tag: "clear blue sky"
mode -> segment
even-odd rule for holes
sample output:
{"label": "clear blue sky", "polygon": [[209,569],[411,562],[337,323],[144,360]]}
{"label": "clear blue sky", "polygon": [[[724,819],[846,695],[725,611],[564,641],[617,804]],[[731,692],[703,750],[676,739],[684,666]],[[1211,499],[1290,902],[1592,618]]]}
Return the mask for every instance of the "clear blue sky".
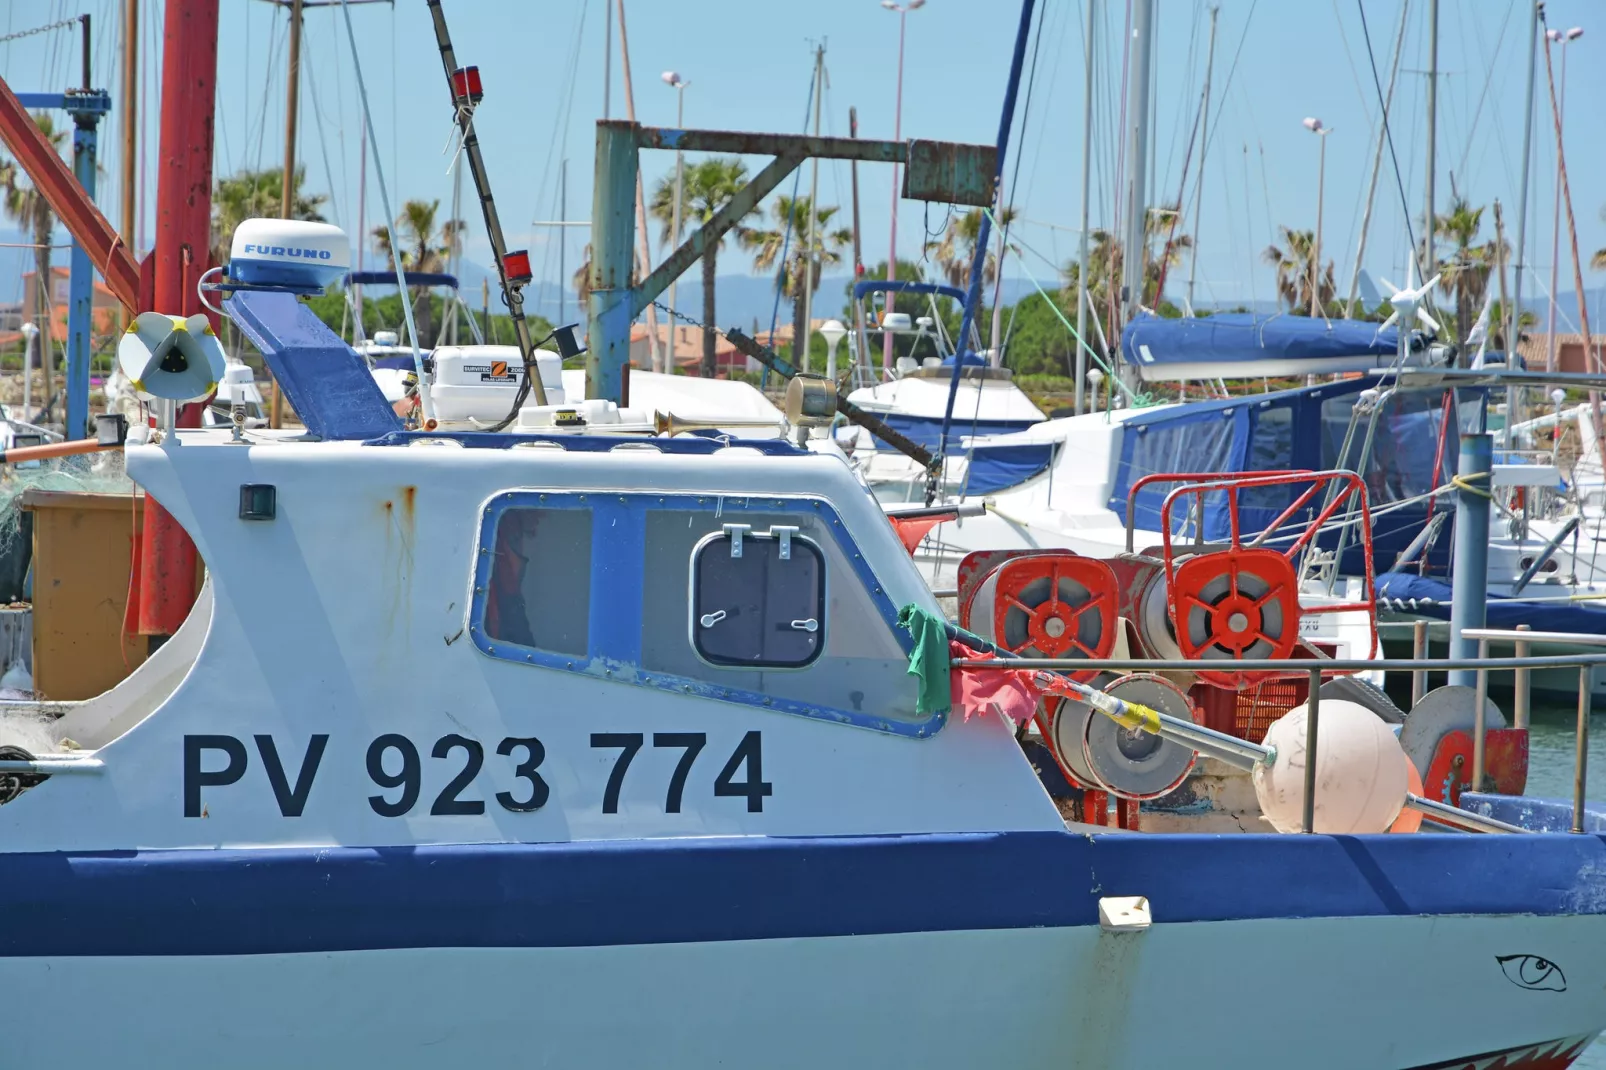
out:
{"label": "clear blue sky", "polygon": [[[1330,126],[1323,250],[1336,260],[1342,289],[1353,261],[1379,106],[1355,0],[1222,0],[1216,54],[1211,133],[1199,230],[1199,303],[1272,297],[1271,269],[1259,258],[1278,224],[1312,228],[1316,213],[1317,141],[1299,122],[1314,115]],[[753,0],[628,0],[628,28],[638,117],[646,123],[673,124],[675,95],[658,77],[669,68],[686,76],[686,125],[781,132],[802,129],[815,40],[828,45],[825,133],[846,134],[848,106],[858,106],[862,136],[891,136],[898,18],[871,0],[760,3]],[[459,57],[482,68],[487,90],[478,125],[503,219],[514,245],[530,245],[538,276],[556,280],[556,234],[530,222],[556,217],[559,160],[568,158],[568,218],[589,219],[594,121],[603,109],[604,0],[446,0]],[[1450,201],[1450,178],[1476,205],[1503,200],[1509,239],[1515,233],[1525,38],[1521,0],[1446,0],[1441,4],[1438,181],[1440,210]],[[1046,7],[1027,124],[1016,130],[1006,177],[1020,175],[1012,196],[1024,219],[1017,236],[1034,250],[1005,271],[1051,280],[1052,266],[1075,253],[1078,221],[1082,143],[1083,0],[1040,0]],[[392,199],[449,197],[449,103],[423,0],[352,8]],[[933,0],[909,16],[903,134],[967,141],[994,140],[1018,8],[977,0]],[[282,154],[285,14],[262,0],[223,0],[217,152],[219,172],[276,164]],[[308,12],[300,148],[312,190],[333,192],[329,217],[354,228],[360,111],[339,9],[318,9]],[[1586,36],[1570,47],[1568,161],[1588,287],[1604,280],[1586,269],[1589,255],[1606,244],[1605,145],[1589,128],[1606,84],[1606,16],[1585,0],[1551,0],[1551,26],[1584,25]],[[1153,201],[1174,199],[1204,72],[1208,15],[1204,2],[1159,1]],[[1391,126],[1411,217],[1419,226],[1424,196],[1427,1],[1413,0]],[[1093,224],[1112,220],[1123,4],[1104,0],[1098,52]],[[10,0],[0,23],[6,33],[87,11],[96,18],[97,82],[115,83],[119,0]],[[1541,61],[1530,230],[1531,295],[1548,283],[1554,183],[1554,144]],[[18,89],[46,88],[77,76],[75,37],[59,33],[0,45],[0,72]],[[1405,209],[1386,153],[1366,265],[1371,272],[1403,283]],[[860,170],[866,261],[887,255],[890,168]],[[1395,0],[1365,0],[1379,75],[1385,84],[1401,6]],[[924,229],[940,230],[946,211],[907,201],[900,206],[900,252],[917,256]],[[848,165],[825,161],[819,169],[822,203],[849,205]],[[154,73],[160,0],[145,0],[147,73]],[[616,25],[611,104],[615,117],[626,113]],[[482,227],[469,202],[471,258],[488,259]],[[644,155],[648,184],[674,168],[671,154]],[[586,237],[573,229],[566,246],[572,271]],[[1560,290],[1573,288],[1564,230]],[[116,215],[115,176],[108,176],[102,201]],[[368,223],[382,215],[370,172]],[[747,270],[742,256],[729,254],[722,271]]]}

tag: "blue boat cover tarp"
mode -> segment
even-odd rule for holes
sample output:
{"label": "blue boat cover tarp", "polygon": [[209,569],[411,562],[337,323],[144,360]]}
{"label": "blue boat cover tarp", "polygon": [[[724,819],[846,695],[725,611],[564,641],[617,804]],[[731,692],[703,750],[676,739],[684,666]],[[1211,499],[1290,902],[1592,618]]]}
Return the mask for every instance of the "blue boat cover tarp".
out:
{"label": "blue boat cover tarp", "polygon": [[966,494],[983,494],[1017,485],[1043,472],[1052,463],[1058,442],[1000,445],[978,445],[966,454],[969,461],[964,487]]}
{"label": "blue boat cover tarp", "polygon": [[[1599,635],[1606,634],[1606,609],[1586,604],[1555,601],[1532,601],[1491,594],[1487,599],[1486,626],[1509,630],[1525,623],[1537,630]],[[1453,587],[1442,579],[1401,572],[1389,572],[1377,576],[1374,582],[1375,593],[1380,603],[1385,600],[1408,612],[1438,620],[1450,620]]]}
{"label": "blue boat cover tarp", "polygon": [[[1040,422],[1032,419],[993,420],[966,419],[957,415],[949,429],[945,454],[953,456],[966,454],[962,441],[966,437],[1009,434],[1024,430]],[[933,453],[938,452],[938,444],[942,436],[942,418],[913,415],[905,413],[887,412],[875,414],[887,425]]]}
{"label": "blue boat cover tarp", "polygon": [[[1357,378],[1272,393],[1162,407],[1134,414],[1125,420],[1109,509],[1124,517],[1131,488],[1144,476],[1157,473],[1194,474],[1280,470],[1322,470],[1353,467],[1359,456],[1359,434],[1346,455],[1343,449],[1357,395],[1374,385],[1374,379]],[[1457,450],[1454,434],[1448,434],[1437,474],[1433,471],[1444,411],[1440,394],[1429,391],[1393,393],[1380,413],[1370,459],[1362,475],[1371,507],[1393,506],[1373,519],[1373,541],[1378,569],[1386,568],[1420,531],[1429,513],[1422,495],[1445,482],[1454,472]],[[1239,516],[1244,532],[1262,531],[1307,487],[1308,483],[1247,490],[1239,497]],[[1133,519],[1138,530],[1159,531],[1161,503],[1179,483],[1152,483],[1136,492]],[[1215,542],[1229,535],[1226,495],[1217,491],[1204,497],[1204,537]],[[1361,572],[1361,550],[1358,539],[1347,539],[1340,568],[1346,575]],[[1184,499],[1172,507],[1173,535],[1191,534],[1190,502]],[[1443,569],[1451,541],[1445,533],[1428,552],[1431,567]],[[1318,545],[1331,550],[1339,542],[1336,531],[1318,536]]]}
{"label": "blue boat cover tarp", "polygon": [[1176,319],[1145,315],[1131,321],[1122,332],[1121,345],[1124,358],[1135,366],[1178,364],[1252,364],[1268,361],[1319,361],[1364,356],[1388,358],[1396,355],[1398,340],[1396,328],[1382,329],[1370,322],[1322,319],[1279,314],[1270,316],[1232,313]]}

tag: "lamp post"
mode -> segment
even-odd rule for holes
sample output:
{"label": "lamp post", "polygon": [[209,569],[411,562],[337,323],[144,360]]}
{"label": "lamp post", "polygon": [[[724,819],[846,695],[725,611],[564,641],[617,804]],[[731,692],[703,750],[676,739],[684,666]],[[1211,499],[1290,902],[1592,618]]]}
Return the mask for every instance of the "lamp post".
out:
{"label": "lamp post", "polygon": [[[683,153],[677,149],[676,156],[676,173],[671,225],[673,234],[671,248],[677,247],[680,240],[683,184]],[[664,71],[661,76],[664,82],[677,91],[677,129],[683,129],[684,90],[691,84],[675,71]],[[669,322],[668,365],[664,370],[672,374],[675,370],[677,353],[676,338],[677,322],[672,315]],[[676,300],[678,278],[670,283],[669,308],[678,313]]]}
{"label": "lamp post", "polygon": [[[1555,185],[1552,262],[1547,319],[1547,338],[1546,371],[1555,371],[1557,351],[1555,330],[1556,324],[1556,288],[1558,284],[1560,216],[1561,212],[1561,170],[1558,165]],[[1546,30],[1546,37],[1551,42],[1563,47],[1580,38],[1584,31],[1580,26],[1564,30]],[[1563,126],[1565,119],[1566,81],[1568,48],[1562,47],[1558,109]],[[1583,342],[1587,368],[1587,357],[1591,339],[1586,338]],[[1558,161],[1562,149],[1558,143]]]}
{"label": "lamp post", "polygon": [[[881,7],[899,14],[899,41],[896,88],[894,141],[901,141],[901,112],[906,14],[923,6],[926,0],[905,0],[904,4],[891,0],[881,0]],[[891,219],[886,282],[896,282],[896,259],[897,219],[899,200],[898,166],[894,163],[891,196]],[[883,373],[890,375],[893,350],[893,333],[887,330],[884,334],[883,349]],[[895,294],[888,292],[885,311],[890,312],[895,306]]]}
{"label": "lamp post", "polygon": [[1334,129],[1325,126],[1319,118],[1308,117],[1303,120],[1304,127],[1320,137],[1318,196],[1318,211],[1314,239],[1313,257],[1311,272],[1311,298],[1310,315],[1314,318],[1319,315],[1319,298],[1321,271],[1320,261],[1323,218],[1325,167],[1325,150],[1326,136]]}
{"label": "lamp post", "polygon": [[[839,320],[831,319],[821,325],[819,332],[825,340],[827,345],[827,366],[826,375],[834,384],[837,380],[837,349],[840,342],[847,333],[847,328]],[[806,350],[803,359],[807,360]]]}

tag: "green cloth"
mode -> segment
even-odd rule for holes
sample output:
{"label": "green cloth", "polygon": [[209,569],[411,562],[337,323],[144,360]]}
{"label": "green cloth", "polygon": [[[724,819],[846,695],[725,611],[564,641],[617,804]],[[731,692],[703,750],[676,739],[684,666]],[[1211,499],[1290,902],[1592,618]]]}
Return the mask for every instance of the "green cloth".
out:
{"label": "green cloth", "polygon": [[913,641],[907,672],[917,677],[919,682],[916,710],[921,715],[948,709],[953,705],[950,678],[950,656],[947,625],[941,616],[911,602],[900,610],[897,624],[909,632]]}

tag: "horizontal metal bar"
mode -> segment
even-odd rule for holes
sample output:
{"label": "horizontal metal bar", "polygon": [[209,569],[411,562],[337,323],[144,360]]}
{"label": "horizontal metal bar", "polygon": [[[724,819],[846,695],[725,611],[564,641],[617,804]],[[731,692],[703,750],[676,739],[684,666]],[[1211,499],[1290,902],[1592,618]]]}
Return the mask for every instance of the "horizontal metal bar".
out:
{"label": "horizontal metal bar", "polygon": [[1464,637],[1476,640],[1560,644],[1595,647],[1606,647],[1606,635],[1597,635],[1573,633],[1522,631],[1510,629],[1498,629],[1481,628],[1477,629],[1463,629],[1462,633]]}
{"label": "horizontal metal bar", "polygon": [[[639,126],[635,136],[639,148],[763,155],[779,155],[856,160],[867,162],[904,163],[908,157],[908,144],[904,142],[747,132],[664,128]],[[602,120],[626,126],[633,125],[619,120]]]}
{"label": "horizontal metal bar", "polygon": [[[1392,659],[1311,659],[1195,660],[1173,659],[1064,659],[1018,658],[1005,661],[990,659],[954,659],[951,664],[955,668],[1028,669],[1079,671],[1089,669],[1139,671],[1291,672],[1308,673],[1315,667],[1322,671],[1353,672],[1380,670],[1414,670],[1550,668],[1606,665],[1606,654],[1538,656],[1526,658]],[[1523,633],[1537,638],[1544,633]]]}
{"label": "horizontal metal bar", "polygon": [[0,773],[40,773],[45,774],[98,773],[104,770],[104,761],[94,758],[41,758],[30,760],[0,760]]}
{"label": "horizontal metal bar", "polygon": [[73,113],[100,115],[109,113],[112,107],[109,94],[102,90],[76,91],[62,93],[16,93],[17,98],[25,108],[40,110],[61,110]]}
{"label": "horizontal metal bar", "polygon": [[1530,833],[1531,830],[1503,822],[1434,800],[1427,799],[1407,792],[1405,805],[1424,814],[1441,823],[1468,830],[1489,833]]}

